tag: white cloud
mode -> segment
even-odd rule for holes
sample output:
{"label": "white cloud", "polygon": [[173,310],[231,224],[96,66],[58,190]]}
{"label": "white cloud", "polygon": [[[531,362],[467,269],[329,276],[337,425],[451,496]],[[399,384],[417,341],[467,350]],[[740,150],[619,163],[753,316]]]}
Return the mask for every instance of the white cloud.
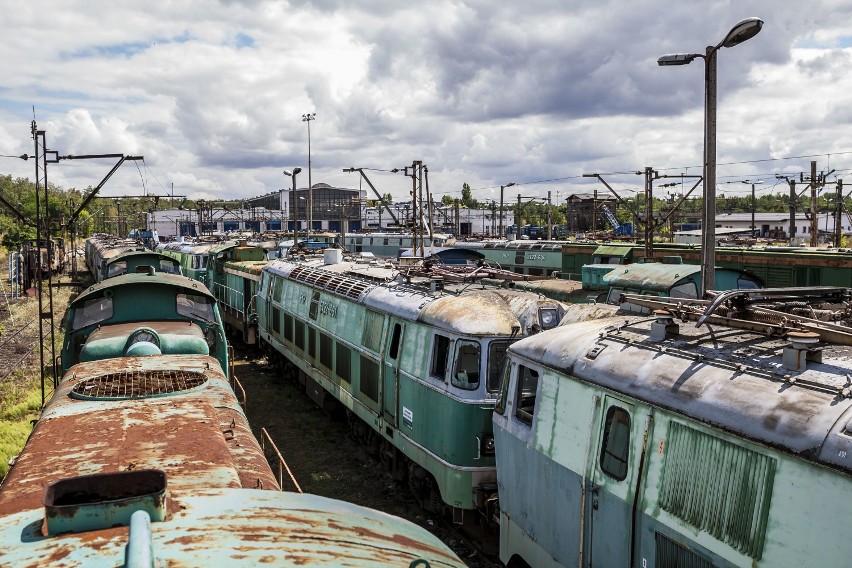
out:
{"label": "white cloud", "polygon": [[[422,159],[429,167],[432,192],[457,196],[466,181],[482,199],[499,198],[499,184],[514,180],[525,195],[602,188],[581,174],[627,172],[610,180],[616,187],[634,187],[642,182],[632,173],[649,166],[661,171],[699,173],[703,146],[703,61],[675,69],[658,67],[655,60],[664,53],[698,51],[718,40],[741,18],[758,14],[767,22],[758,37],[719,54],[718,156],[720,180],[805,169],[811,159],[779,160],[791,156],[832,154],[832,167],[850,171],[842,129],[852,120],[852,80],[846,76],[852,54],[849,30],[852,8],[837,0],[807,3],[761,0],[668,3],[658,0],[555,3],[542,0],[497,4],[483,0],[425,0],[412,5],[389,1],[242,2],[143,4],[126,2],[65,2],[60,9],[44,0],[36,0],[6,12],[0,26],[5,40],[0,46],[0,154],[32,152],[29,124],[33,116],[47,133],[48,146],[64,154],[121,153],[144,155],[144,165],[124,164],[103,190],[110,195],[169,191],[207,199],[248,197],[283,187],[281,168],[307,165],[307,130],[300,115],[315,111],[318,119],[311,123],[313,181],[358,188],[359,176],[341,172],[346,167],[391,169]],[[50,167],[51,183],[77,187],[97,184],[113,164],[103,161],[66,161]],[[400,174],[370,172],[377,188],[405,200],[411,181]],[[8,158],[0,172],[32,178],[32,163]]]}

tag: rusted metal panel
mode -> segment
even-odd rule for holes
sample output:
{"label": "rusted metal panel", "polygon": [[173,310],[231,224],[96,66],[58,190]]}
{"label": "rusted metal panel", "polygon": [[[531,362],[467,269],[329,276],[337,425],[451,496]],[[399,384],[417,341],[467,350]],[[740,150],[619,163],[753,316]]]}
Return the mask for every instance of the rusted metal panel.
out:
{"label": "rusted metal panel", "polygon": [[[69,370],[34,428],[27,445],[6,477],[0,497],[0,515],[39,505],[45,486],[59,478],[105,472],[141,469],[162,469],[169,477],[171,486],[176,488],[243,487],[278,489],[278,484],[216,359],[194,354],[155,357],[131,357],[77,364]],[[116,400],[78,400],[68,395],[79,382],[112,373],[117,370],[133,371],[182,370],[204,373],[209,381],[203,389],[159,397]]]}
{"label": "rusted metal panel", "polygon": [[[164,566],[217,566],[298,565],[340,567],[408,566],[421,559],[434,567],[461,567],[466,566],[449,548],[424,529],[402,519],[355,505],[312,495],[240,489],[204,490],[189,492],[169,488],[169,514],[164,521],[150,523],[153,557]],[[3,562],[17,567],[40,566],[114,566],[123,564],[128,535],[127,527],[104,529],[45,538],[40,534],[41,509],[31,509],[5,518],[0,528],[0,540],[3,544]]]}

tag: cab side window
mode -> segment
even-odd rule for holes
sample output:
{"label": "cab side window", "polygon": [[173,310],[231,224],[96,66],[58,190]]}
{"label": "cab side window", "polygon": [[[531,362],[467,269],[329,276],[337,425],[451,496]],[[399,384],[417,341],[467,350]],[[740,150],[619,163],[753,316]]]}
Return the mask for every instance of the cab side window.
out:
{"label": "cab side window", "polygon": [[441,380],[445,380],[448,363],[450,343],[450,338],[436,333],[434,336],[430,373],[433,377]]}
{"label": "cab side window", "polygon": [[518,420],[531,427],[535,413],[536,401],[536,396],[539,376],[539,372],[522,365],[518,365],[518,375],[517,390],[515,400],[515,414]]}
{"label": "cab side window", "polygon": [[625,409],[615,406],[610,406],[607,412],[599,460],[601,470],[607,475],[619,481],[624,480],[627,476],[630,439],[630,416]]}

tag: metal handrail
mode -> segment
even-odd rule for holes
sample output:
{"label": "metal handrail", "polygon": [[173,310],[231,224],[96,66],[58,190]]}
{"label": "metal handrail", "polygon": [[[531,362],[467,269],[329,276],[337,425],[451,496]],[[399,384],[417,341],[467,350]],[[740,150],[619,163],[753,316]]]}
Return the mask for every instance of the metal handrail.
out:
{"label": "metal handrail", "polygon": [[261,428],[261,447],[265,454],[266,449],[265,446],[265,440],[269,440],[268,441],[278,458],[278,475],[279,487],[281,487],[283,492],[283,471],[285,468],[294,486],[299,493],[304,493],[296,480],[293,474],[268,432],[265,428]]}

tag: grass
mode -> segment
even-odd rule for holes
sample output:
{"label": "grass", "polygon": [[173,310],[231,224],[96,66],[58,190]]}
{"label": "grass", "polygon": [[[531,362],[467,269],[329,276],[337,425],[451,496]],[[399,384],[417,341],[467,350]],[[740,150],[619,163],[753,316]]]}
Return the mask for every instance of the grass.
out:
{"label": "grass", "polygon": [[[0,480],[5,476],[9,468],[9,460],[20,452],[32,431],[33,421],[39,418],[42,406],[41,389],[41,377],[39,371],[39,355],[36,349],[21,368],[15,371],[0,383]],[[16,323],[31,321],[38,318],[38,298],[24,298],[11,305],[12,314]],[[67,287],[55,290],[53,294],[54,317],[57,327],[66,307],[72,290]],[[56,327],[55,334],[56,354],[60,351],[64,334]],[[52,393],[52,383],[46,386],[45,400],[49,399]],[[38,342],[38,327],[34,326],[33,343]],[[45,329],[45,340],[49,343],[49,324]],[[43,310],[48,309],[46,292],[43,301]],[[8,319],[0,325],[12,326]],[[48,359],[50,352],[45,352]],[[45,378],[50,383],[50,376]]]}

